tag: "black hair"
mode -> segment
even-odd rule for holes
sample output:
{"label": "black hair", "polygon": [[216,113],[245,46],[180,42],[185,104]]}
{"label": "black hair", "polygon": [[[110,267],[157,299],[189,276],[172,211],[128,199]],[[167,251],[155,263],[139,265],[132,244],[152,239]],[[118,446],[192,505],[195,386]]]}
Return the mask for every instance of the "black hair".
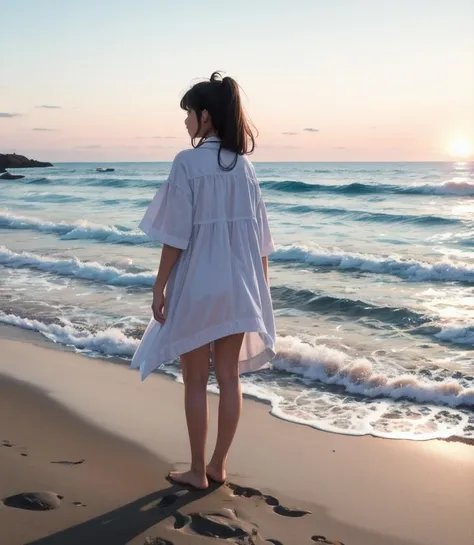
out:
{"label": "black hair", "polygon": [[[183,110],[196,112],[198,122],[198,130],[192,138],[192,147],[199,147],[208,135],[203,135],[196,145],[195,141],[201,129],[202,110],[207,110],[211,119],[214,128],[220,140],[218,159],[219,166],[226,171],[230,171],[235,167],[239,155],[245,155],[253,152],[255,148],[255,138],[241,102],[240,91],[238,84],[232,77],[223,77],[219,72],[214,72],[209,79],[196,84],[186,92],[180,102],[180,106]],[[231,165],[222,165],[221,156],[222,149],[230,151],[235,153],[235,157]]]}

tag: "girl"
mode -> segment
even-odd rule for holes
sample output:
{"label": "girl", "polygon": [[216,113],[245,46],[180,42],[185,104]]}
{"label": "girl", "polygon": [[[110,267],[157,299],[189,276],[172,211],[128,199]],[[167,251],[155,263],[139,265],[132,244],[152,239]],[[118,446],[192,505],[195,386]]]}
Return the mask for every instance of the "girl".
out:
{"label": "girl", "polygon": [[[180,152],[174,160],[167,183],[159,189],[139,226],[152,240],[163,243],[159,268],[153,291],[153,316],[132,361],[132,367],[139,367],[142,379],[164,363],[180,357],[185,387],[185,410],[192,457],[190,471],[169,473],[172,481],[206,490],[210,479],[221,483],[225,481],[227,456],[238,424],[242,401],[239,373],[254,371],[270,361],[275,354],[275,328],[268,279],[268,256],[274,249],[259,185],[254,169],[246,155],[254,150],[255,141],[243,109],[238,85],[233,79],[214,72],[210,79],[194,85],[183,97],[180,105],[187,113],[185,124],[192,141],[193,149]],[[206,468],[205,451],[208,423],[207,384],[211,358],[220,390],[217,443],[210,462]]]}

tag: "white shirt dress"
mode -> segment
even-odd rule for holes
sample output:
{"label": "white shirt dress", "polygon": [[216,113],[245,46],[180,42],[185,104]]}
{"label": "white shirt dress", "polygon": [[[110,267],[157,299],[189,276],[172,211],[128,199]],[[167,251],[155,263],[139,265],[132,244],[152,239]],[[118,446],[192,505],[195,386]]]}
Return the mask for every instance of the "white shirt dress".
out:
{"label": "white shirt dress", "polygon": [[[151,239],[183,250],[171,273],[166,288],[165,321],[162,326],[152,318],[132,359],[131,368],[139,368],[142,381],[155,369],[187,352],[231,334],[245,333],[239,357],[239,373],[258,370],[275,356],[275,326],[270,292],[265,280],[262,257],[270,254],[274,248],[260,189],[252,163],[244,156],[239,156],[235,167],[230,171],[221,170],[217,158],[220,141],[216,138],[209,138],[199,148],[183,151],[176,156],[168,180],[156,193],[138,227]],[[221,161],[224,165],[232,164],[235,154],[222,150]]]}

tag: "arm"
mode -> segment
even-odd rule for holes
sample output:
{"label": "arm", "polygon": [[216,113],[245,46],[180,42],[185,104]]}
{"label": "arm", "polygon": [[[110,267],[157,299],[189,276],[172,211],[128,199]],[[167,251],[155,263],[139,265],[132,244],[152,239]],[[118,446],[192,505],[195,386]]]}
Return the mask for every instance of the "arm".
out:
{"label": "arm", "polygon": [[264,256],[263,258],[262,256],[262,262],[264,273],[265,279],[268,287],[270,287],[269,281],[268,266],[268,256]]}
{"label": "arm", "polygon": [[167,283],[170,274],[180,255],[183,250],[167,245],[168,244],[163,244],[159,268],[156,280],[153,289],[154,292],[163,292]]}
{"label": "arm", "polygon": [[153,302],[152,307],[154,319],[160,323],[163,324],[165,320],[164,309],[165,300],[164,291],[169,278],[169,276],[179,257],[182,251],[183,250],[164,244],[163,245],[158,273],[153,288]]}

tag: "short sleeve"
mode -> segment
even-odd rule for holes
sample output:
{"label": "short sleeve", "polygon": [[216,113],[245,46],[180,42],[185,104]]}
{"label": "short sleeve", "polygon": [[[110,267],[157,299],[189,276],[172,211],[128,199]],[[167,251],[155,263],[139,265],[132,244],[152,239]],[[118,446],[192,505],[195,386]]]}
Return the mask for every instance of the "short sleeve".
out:
{"label": "short sleeve", "polygon": [[176,158],[173,164],[168,181],[158,190],[139,225],[139,227],[151,240],[184,250],[187,248],[192,233],[192,193],[187,181],[184,165]]}
{"label": "short sleeve", "polygon": [[274,250],[274,245],[268,221],[265,204],[261,197],[257,206],[257,219],[259,231],[260,243],[260,252],[262,257],[270,255]]}

